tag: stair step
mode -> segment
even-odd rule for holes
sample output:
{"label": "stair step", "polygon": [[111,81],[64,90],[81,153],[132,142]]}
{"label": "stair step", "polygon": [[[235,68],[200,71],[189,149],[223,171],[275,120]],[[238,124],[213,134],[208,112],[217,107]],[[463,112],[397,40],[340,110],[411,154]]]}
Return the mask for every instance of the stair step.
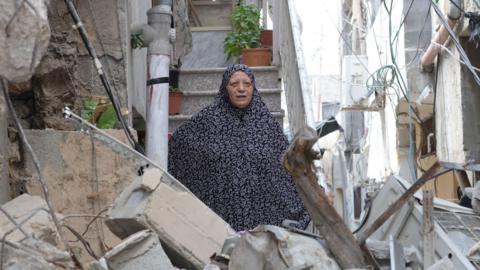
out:
{"label": "stair step", "polygon": [[[211,91],[183,91],[184,96],[181,109],[182,113],[187,115],[195,113],[203,108],[212,102],[213,102],[218,93],[218,90]],[[267,107],[271,111],[281,111],[281,89],[260,89],[259,92],[263,100]]]}
{"label": "stair step", "polygon": [[[213,89],[219,89],[225,68],[206,68],[202,69],[184,69],[180,70],[179,83],[179,88],[183,91],[209,91]],[[274,66],[267,67],[251,67],[255,75],[257,89],[271,89],[280,88],[280,85],[278,68]]]}
{"label": "stair step", "polygon": [[[178,128],[181,124],[192,117],[194,115],[179,114],[177,115],[170,115],[169,118],[169,131],[172,132]],[[271,112],[271,113],[275,119],[279,122],[281,127],[283,127],[284,110],[280,111],[275,111]]]}

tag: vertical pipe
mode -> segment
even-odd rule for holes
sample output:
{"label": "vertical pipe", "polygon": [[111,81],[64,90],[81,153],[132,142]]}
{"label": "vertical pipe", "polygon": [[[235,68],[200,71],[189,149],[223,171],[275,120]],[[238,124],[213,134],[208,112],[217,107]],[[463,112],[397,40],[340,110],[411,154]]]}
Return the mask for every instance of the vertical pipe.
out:
{"label": "vertical pipe", "polygon": [[[168,90],[169,84],[166,82],[162,82],[151,85],[147,87],[146,140],[146,155],[158,164],[164,169],[167,169],[168,159]],[[158,0],[153,2],[154,6],[147,12],[148,18],[148,24],[154,32],[154,39],[149,43],[147,56],[148,66],[148,80],[162,78],[168,78],[169,74],[170,60],[170,51],[171,53],[169,34],[171,23],[171,8],[172,2],[167,0]]]}
{"label": "vertical pipe", "polygon": [[[168,161],[167,157],[168,153],[168,143],[167,139],[168,135],[168,100],[169,96],[168,89],[169,85],[165,83],[161,84],[156,84],[152,85],[147,88],[147,110],[146,123],[147,127],[146,134],[146,155],[160,165],[163,170],[167,168]],[[148,78],[155,78],[168,77],[169,73],[169,65],[170,59],[168,55],[154,54],[148,57]]]}

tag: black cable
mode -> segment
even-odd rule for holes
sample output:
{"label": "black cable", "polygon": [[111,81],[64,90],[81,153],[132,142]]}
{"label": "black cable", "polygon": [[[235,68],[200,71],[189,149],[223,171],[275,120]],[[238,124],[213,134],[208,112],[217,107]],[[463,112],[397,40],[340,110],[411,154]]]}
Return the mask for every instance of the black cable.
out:
{"label": "black cable", "polygon": [[110,83],[106,73],[104,72],[103,67],[96,54],[95,50],[91,44],[89,40],[84,26],[80,19],[79,15],[72,1],[73,0],[65,0],[66,5],[73,20],[75,24],[74,27],[78,29],[79,33],[84,44],[86,48],[94,63],[103,86],[105,89],[109,98],[111,101],[116,115],[124,131],[129,142],[132,146],[136,150],[141,153],[145,153],[144,152],[143,148],[134,140],[133,136],[128,128],[124,118],[121,114],[121,110],[119,105],[117,101],[113,95]]}

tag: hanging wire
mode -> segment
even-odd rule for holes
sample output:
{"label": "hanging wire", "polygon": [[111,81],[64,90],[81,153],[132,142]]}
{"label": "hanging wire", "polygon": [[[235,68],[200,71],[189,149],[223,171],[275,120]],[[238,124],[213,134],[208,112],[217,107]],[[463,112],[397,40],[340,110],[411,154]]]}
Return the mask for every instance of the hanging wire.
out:
{"label": "hanging wire", "polygon": [[103,66],[97,56],[96,52],[94,48],[90,42],[88,35],[84,26],[81,20],[74,4],[72,0],[65,0],[68,10],[75,24],[74,26],[79,32],[81,38],[88,52],[95,64],[96,69],[103,86],[108,96],[111,101],[116,115],[129,142],[134,149],[142,153],[144,152],[143,148],[136,142],[127,125],[124,118],[121,113],[121,109],[119,104],[112,92],[110,81],[107,75],[104,71]]}

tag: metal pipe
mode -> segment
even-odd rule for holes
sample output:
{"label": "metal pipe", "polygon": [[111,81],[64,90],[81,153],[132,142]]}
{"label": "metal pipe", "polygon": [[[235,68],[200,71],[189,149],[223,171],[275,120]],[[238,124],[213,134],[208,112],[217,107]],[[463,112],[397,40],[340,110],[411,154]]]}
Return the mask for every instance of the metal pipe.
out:
{"label": "metal pipe", "polygon": [[[449,34],[446,27],[443,23],[433,38],[428,48],[421,58],[421,65],[422,69],[429,72],[433,72],[433,62],[440,51],[442,47],[437,45],[439,44],[444,45],[448,38]],[[461,16],[462,12],[461,8],[463,5],[463,0],[451,0],[449,5],[449,9],[447,15],[448,19],[447,21],[450,28],[453,28]]]}
{"label": "metal pipe", "polygon": [[[441,46],[436,45],[438,44],[442,44],[443,45],[447,40],[449,36],[449,34],[445,26],[441,24],[441,26],[433,38],[428,48],[421,58],[421,64],[422,70],[429,71],[429,72],[433,71],[433,67],[432,69],[433,62],[440,51],[441,50]],[[457,20],[453,20],[449,18],[448,19],[448,23],[451,28],[456,24]]]}
{"label": "metal pipe", "polygon": [[172,14],[171,9],[172,2],[169,0],[153,1],[157,5],[153,7],[147,12],[148,20],[148,24],[147,28],[153,29],[154,37],[148,44],[147,58],[148,66],[147,74],[149,83],[156,78],[159,81],[147,86],[146,123],[146,155],[160,165],[161,168],[167,168],[168,160],[168,97],[169,87],[168,80],[161,80],[169,77],[170,59],[170,40],[169,35],[171,24],[171,18]]}

